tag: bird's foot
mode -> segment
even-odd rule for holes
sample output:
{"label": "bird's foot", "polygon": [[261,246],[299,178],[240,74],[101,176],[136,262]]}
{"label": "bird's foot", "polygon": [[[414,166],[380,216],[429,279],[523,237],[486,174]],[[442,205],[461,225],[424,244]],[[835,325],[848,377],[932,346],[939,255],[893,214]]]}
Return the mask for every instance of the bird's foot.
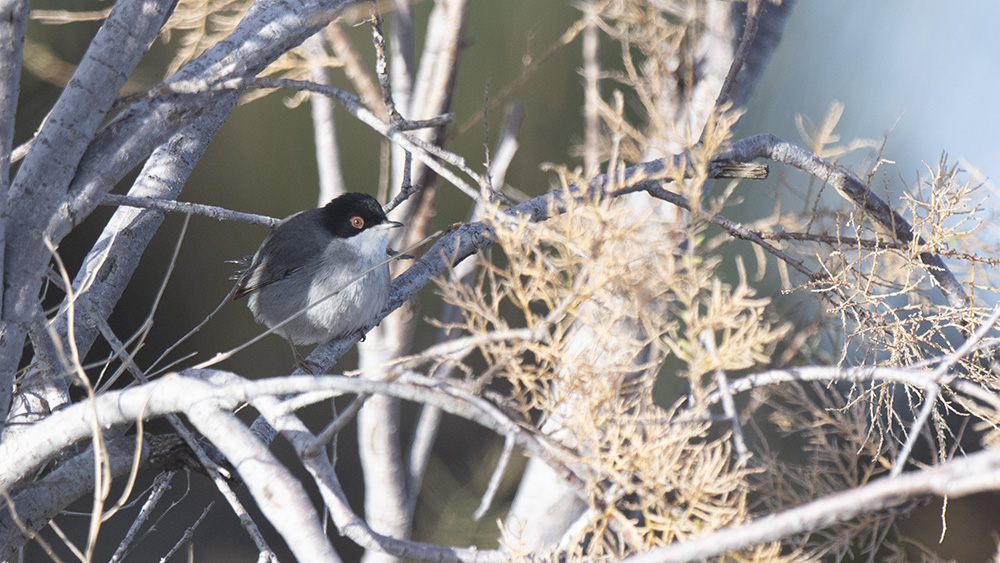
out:
{"label": "bird's foot", "polygon": [[302,357],[293,343],[289,340],[289,344],[292,350],[294,357],[294,367],[310,375],[322,374],[323,372],[322,366],[314,362],[308,360]]}

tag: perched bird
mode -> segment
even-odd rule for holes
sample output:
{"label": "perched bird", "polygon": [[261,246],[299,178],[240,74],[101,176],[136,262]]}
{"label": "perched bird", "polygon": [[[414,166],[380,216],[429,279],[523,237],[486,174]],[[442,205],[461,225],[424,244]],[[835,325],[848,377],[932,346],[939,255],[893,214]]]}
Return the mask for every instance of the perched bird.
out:
{"label": "perched bird", "polygon": [[389,230],[403,224],[388,219],[375,198],[363,193],[347,193],[332,200],[323,207],[293,214],[280,222],[265,239],[244,270],[237,273],[238,281],[233,299],[249,296],[247,304],[257,321],[264,324],[289,341],[298,365],[310,371],[294,346],[313,344],[343,336],[370,325],[386,304],[390,280],[389,266],[386,262]]}

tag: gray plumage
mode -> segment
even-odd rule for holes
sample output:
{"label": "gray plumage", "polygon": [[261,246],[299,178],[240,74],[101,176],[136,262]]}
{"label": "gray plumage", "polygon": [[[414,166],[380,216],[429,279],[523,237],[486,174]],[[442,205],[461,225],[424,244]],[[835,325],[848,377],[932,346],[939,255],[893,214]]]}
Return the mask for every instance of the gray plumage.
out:
{"label": "gray plumage", "polygon": [[256,319],[296,345],[314,344],[343,336],[369,325],[385,306],[389,289],[390,273],[388,264],[376,265],[386,260],[389,229],[402,225],[388,220],[376,200],[365,194],[349,193],[334,199],[324,207],[296,213],[280,222],[265,240],[240,276],[233,299],[249,296],[247,305]]}

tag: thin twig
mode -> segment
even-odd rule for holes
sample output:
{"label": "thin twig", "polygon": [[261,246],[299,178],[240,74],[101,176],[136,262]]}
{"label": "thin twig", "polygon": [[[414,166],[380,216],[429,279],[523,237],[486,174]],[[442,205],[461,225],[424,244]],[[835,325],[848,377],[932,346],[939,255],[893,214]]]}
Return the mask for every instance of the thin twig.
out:
{"label": "thin twig", "polygon": [[751,47],[755,39],[764,0],[748,0],[747,14],[742,37],[736,53],[715,103],[715,112],[719,111],[730,101],[732,92],[735,85],[737,76],[742,68]]}
{"label": "thin twig", "polygon": [[137,545],[142,543],[146,538],[158,531],[158,525],[166,519],[176,508],[180,507],[184,500],[188,498],[191,492],[191,473],[186,471],[185,476],[186,485],[183,492],[179,497],[174,499],[164,510],[148,527],[144,533],[138,539],[132,547],[133,550]]}
{"label": "thin twig", "polygon": [[106,194],[101,201],[101,205],[153,209],[168,212],[185,213],[203,216],[222,221],[234,221],[265,226],[273,228],[279,223],[280,219],[254,214],[235,211],[215,206],[170,200],[114,194]]}
{"label": "thin twig", "polygon": [[123,539],[108,563],[118,563],[132,550],[136,535],[152,514],[152,512],[162,497],[170,488],[170,482],[177,471],[167,471],[157,475],[155,479],[150,493]]}
{"label": "thin twig", "polygon": [[911,427],[908,432],[907,438],[891,468],[890,473],[890,477],[895,477],[899,475],[905,465],[918,437],[922,432],[934,409],[940,392],[940,387],[936,382],[930,381],[924,387],[925,397],[921,408]]}
{"label": "thin twig", "polygon": [[397,110],[392,97],[391,83],[388,74],[388,65],[385,46],[385,39],[382,29],[382,17],[376,0],[370,0],[369,4],[371,16],[372,35],[376,56],[376,72],[380,86],[382,102],[388,113],[389,123],[396,124],[404,120]]}
{"label": "thin twig", "polygon": [[582,44],[583,67],[581,72],[584,80],[584,139],[583,150],[584,172],[585,176],[590,177],[599,173],[600,159],[600,107],[601,101],[600,88],[601,68],[599,55],[600,51],[600,33],[596,20],[599,16],[596,0],[588,0],[583,6],[584,14],[591,19],[583,30]]}
{"label": "thin twig", "polygon": [[500,485],[503,475],[507,468],[511,459],[515,443],[514,438],[508,434],[505,439],[501,455],[492,474],[486,491],[483,494],[479,506],[473,516],[474,521],[478,521],[484,516],[491,506]]}
{"label": "thin twig", "polygon": [[[725,372],[720,368],[715,368],[715,378],[724,412],[732,426],[733,432],[734,449],[737,455],[737,462],[742,465],[749,455],[738,414]],[[710,331],[705,330],[699,334],[699,338],[709,355],[715,358],[719,357],[715,340],[715,335]]]}
{"label": "thin twig", "polygon": [[[840,248],[857,247],[881,250],[881,249],[906,250],[911,246],[907,243],[894,240],[876,238],[870,239],[846,236],[840,234],[832,235],[817,233],[790,231],[764,231],[759,233],[764,240],[786,240],[803,241],[829,245]],[[940,256],[972,262],[976,262],[992,266],[1000,266],[1000,258],[990,258],[967,252],[963,252],[953,249],[940,249],[936,251]]]}
{"label": "thin twig", "polygon": [[478,190],[473,188],[450,170],[440,165],[438,159],[457,168],[468,177],[473,179],[479,186],[486,180],[467,165],[464,158],[405,134],[405,130],[436,127],[451,120],[451,113],[428,120],[414,121],[402,121],[396,124],[386,123],[361,105],[357,97],[346,91],[306,81],[266,78],[258,78],[249,82],[253,85],[266,88],[288,88],[313,91],[336,98],[346,110],[364,123],[404,149],[413,153],[414,157],[473,199],[479,199]]}
{"label": "thin twig", "polygon": [[[586,27],[591,20],[586,14],[574,23],[561,35],[559,39],[543,52],[536,56],[527,56],[523,59],[532,61],[523,67],[519,76],[514,79],[497,94],[491,98],[490,109],[494,109],[509,98],[511,94],[520,87],[553,56],[573,41]],[[478,123],[484,116],[477,112],[457,127],[456,134],[462,134]],[[598,9],[602,10],[609,4],[611,0],[603,0]]]}
{"label": "thin twig", "polygon": [[[931,379],[931,371],[924,369],[908,367],[888,367],[870,366],[850,368],[834,366],[808,366],[778,370],[770,370],[746,376],[730,382],[730,388],[735,394],[770,385],[777,385],[783,383],[809,381],[836,382],[840,381],[853,383],[879,381],[901,383],[920,388],[926,388]],[[988,405],[1000,415],[1000,397],[973,381],[962,379],[954,379],[949,382],[949,388],[957,393],[966,395]],[[712,403],[722,400],[720,394],[716,391],[709,394],[707,400]]]}
{"label": "thin twig", "polygon": [[206,517],[208,513],[214,505],[214,501],[210,501],[201,514],[192,525],[187,528],[182,536],[168,552],[160,559],[160,563],[164,563],[170,559],[183,545],[191,541],[193,537],[193,533]]}
{"label": "thin twig", "polygon": [[940,381],[944,379],[946,373],[963,358],[973,351],[977,346],[985,337],[1000,321],[1000,304],[996,304],[994,311],[984,324],[979,327],[973,335],[966,339],[960,347],[952,353],[946,356],[931,375],[935,380]]}
{"label": "thin twig", "polygon": [[460,360],[478,348],[490,343],[507,341],[520,342],[535,342],[548,337],[546,333],[537,331],[532,328],[517,328],[473,334],[462,337],[452,337],[429,347],[420,353],[412,356],[400,359],[398,365],[404,367],[410,367],[431,361],[439,361],[445,358],[452,361]]}
{"label": "thin twig", "polygon": [[384,118],[387,114],[381,100],[377,84],[366,70],[360,54],[354,47],[349,38],[340,25],[336,23],[324,28],[324,34],[336,55],[344,63],[344,74],[350,80],[364,105]]}
{"label": "thin twig", "polygon": [[344,409],[318,434],[313,442],[309,446],[299,453],[300,457],[305,458],[309,458],[318,455],[326,445],[334,440],[342,429],[354,418],[361,409],[366,401],[371,395],[367,393],[364,393],[359,395]]}
{"label": "thin twig", "polygon": [[[825,279],[828,275],[815,272],[806,267],[803,261],[792,256],[764,240],[761,234],[727,218],[719,214],[713,214],[702,208],[701,217],[725,229],[731,236],[752,242],[772,255],[785,262],[804,275],[811,281],[817,281]],[[625,193],[642,189],[646,191],[652,196],[669,202],[677,206],[690,211],[694,209],[690,202],[683,196],[660,187],[659,182],[644,182],[614,193]]]}
{"label": "thin twig", "polygon": [[403,178],[399,193],[385,207],[385,212],[388,213],[400,205],[407,200],[413,195],[420,191],[421,187],[412,184],[411,179],[412,154],[408,151],[404,151]]}
{"label": "thin twig", "polygon": [[972,351],[976,346],[994,327],[1000,319],[1000,303],[986,322],[956,350],[952,353],[946,356],[931,374],[928,382],[923,386],[925,395],[921,409],[912,424],[908,432],[907,438],[897,457],[890,472],[890,476],[895,477],[901,473],[918,438],[930,417],[936,404],[941,385],[946,385],[946,375],[951,368]]}

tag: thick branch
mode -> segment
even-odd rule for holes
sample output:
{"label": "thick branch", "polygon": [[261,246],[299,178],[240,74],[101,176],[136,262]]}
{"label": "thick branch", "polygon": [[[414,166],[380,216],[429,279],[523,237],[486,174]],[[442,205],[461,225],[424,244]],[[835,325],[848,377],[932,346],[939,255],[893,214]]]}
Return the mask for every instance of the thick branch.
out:
{"label": "thick branch", "polygon": [[[341,376],[272,378],[258,381],[247,381],[230,375],[223,386],[207,383],[200,378],[173,375],[126,390],[108,392],[89,402],[75,404],[53,414],[0,446],[0,490],[5,490],[70,444],[88,437],[95,428],[94,413],[100,413],[100,426],[105,428],[182,412],[230,459],[268,516],[288,541],[302,536],[303,550],[314,553],[323,548],[312,523],[319,521],[305,509],[295,508],[296,518],[289,515],[289,506],[303,506],[295,481],[256,438],[250,439],[249,430],[225,411],[244,403],[256,404],[260,399],[311,392],[317,401],[331,394],[350,393],[377,393],[436,406],[447,412],[476,422],[501,435],[508,436],[532,455],[547,461],[571,482],[581,482],[569,467],[575,460],[560,448],[517,424],[489,402],[462,389],[434,379],[406,374],[391,382],[365,380]],[[435,547],[413,542],[403,542],[351,527],[353,521],[346,512],[337,516],[346,533],[373,547],[377,546],[408,557],[420,553],[435,553],[430,559],[445,561],[495,561],[501,559],[498,553]],[[281,429],[296,433],[292,418],[273,419]],[[313,441],[310,433],[293,440],[300,452]],[[211,378],[214,372],[202,370],[194,372],[205,378]],[[275,404],[264,400],[261,410],[274,409]],[[339,485],[330,491],[342,497]],[[339,510],[349,510],[345,503]]]}
{"label": "thick branch", "polygon": [[[0,560],[7,561],[40,530],[73,502],[92,491],[95,483],[93,448],[66,461],[29,488],[12,495],[10,503],[0,500]],[[101,456],[107,460],[109,472],[113,478],[123,475],[132,468],[135,454],[136,442],[135,437],[127,437],[106,442],[106,452]],[[142,456],[143,464],[150,453],[145,447]]]}
{"label": "thick branch", "polygon": [[88,48],[72,79],[56,103],[14,179],[6,196],[3,219],[5,235],[3,257],[3,285],[5,289],[0,320],[0,383],[0,420],[6,420],[9,394],[13,386],[13,376],[20,358],[26,330],[36,309],[40,284],[49,256],[44,240],[47,236],[55,244],[62,236],[52,236],[49,227],[60,206],[67,202],[66,191],[93,136],[121,88],[167,18],[174,3],[170,0],[150,1],[130,0],[117,3]]}
{"label": "thick branch", "polygon": [[391,382],[366,380],[341,376],[293,376],[235,383],[223,388],[204,383],[195,378],[173,375],[121,391],[110,391],[96,397],[94,405],[84,401],[67,407],[28,427],[13,440],[0,444],[0,490],[8,489],[24,476],[60,452],[65,446],[90,437],[94,427],[94,412],[100,413],[100,426],[105,427],[132,423],[139,418],[150,419],[173,413],[186,413],[201,404],[210,404],[219,409],[231,409],[262,396],[280,396],[289,394],[326,391],[332,394],[380,393],[415,402],[435,405],[452,414],[471,420],[501,435],[514,435],[519,445],[532,454],[562,465],[561,471],[566,472],[573,459],[558,447],[543,441],[523,428],[486,400],[439,380],[411,375],[402,376]]}
{"label": "thick branch", "polygon": [[[7,117],[0,119],[0,282],[5,278],[5,264],[7,232],[7,217],[10,184],[9,177],[16,110],[19,92],[23,50],[28,12],[28,0],[4,0],[0,6],[0,115]],[[12,392],[12,375],[0,375],[0,421],[6,420]],[[6,318],[4,307],[6,297],[5,284],[0,283],[0,320]],[[11,364],[4,361],[3,354],[15,355],[15,348],[4,349],[0,348],[0,369]],[[17,338],[12,333],[3,338]]]}
{"label": "thick branch", "polygon": [[[500,552],[440,546],[407,540],[377,533],[351,509],[329,459],[310,451],[316,438],[295,414],[288,411],[278,398],[264,396],[255,400],[254,405],[274,428],[280,429],[284,437],[290,442],[315,481],[336,527],[343,534],[365,549],[377,551],[409,560],[444,561],[487,563],[505,560]],[[213,384],[223,386],[244,380],[235,375],[223,372],[205,373]]]}
{"label": "thick branch", "polygon": [[310,499],[300,482],[237,417],[209,401],[196,401],[185,408],[185,413],[202,434],[223,452],[239,473],[258,506],[285,541],[298,561],[311,561],[336,562],[340,561],[328,538]]}

